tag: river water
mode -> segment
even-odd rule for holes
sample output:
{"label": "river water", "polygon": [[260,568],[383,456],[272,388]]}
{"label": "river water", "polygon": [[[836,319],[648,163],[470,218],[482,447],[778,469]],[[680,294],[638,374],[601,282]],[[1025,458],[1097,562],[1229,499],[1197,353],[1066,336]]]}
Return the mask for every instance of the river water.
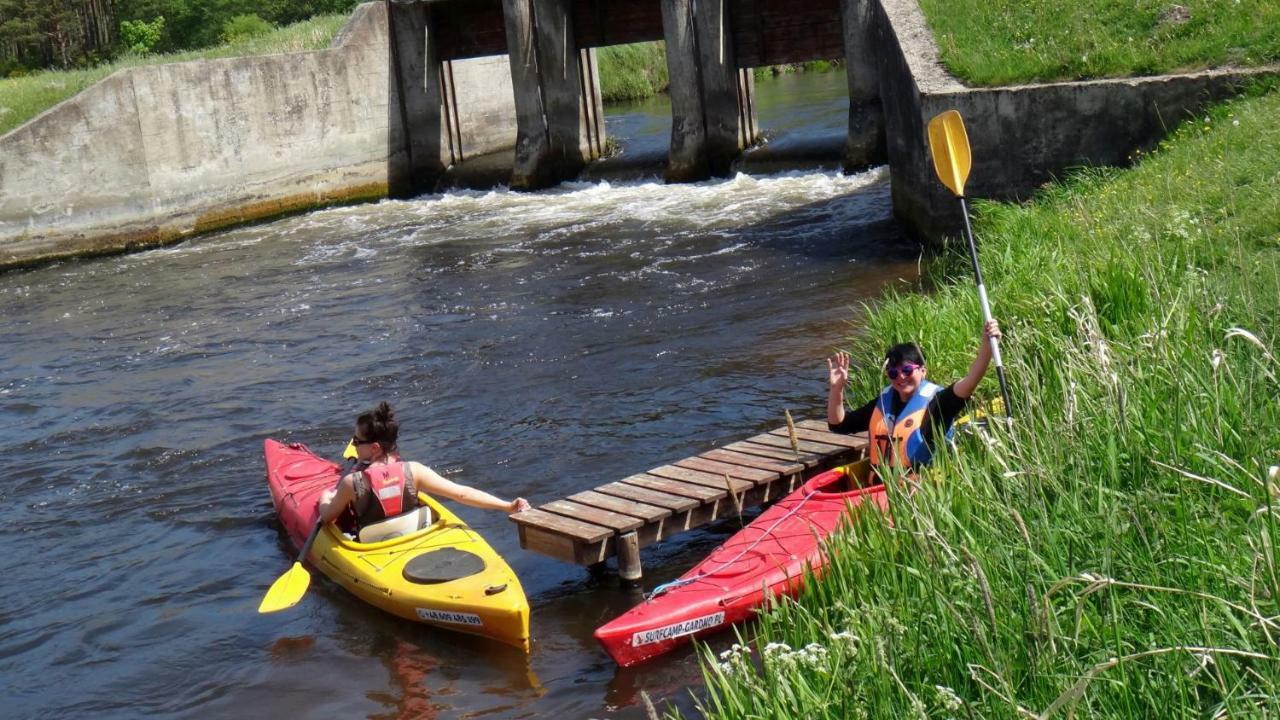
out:
{"label": "river water", "polygon": [[[364,605],[318,574],[307,597],[293,610],[262,617],[255,609],[265,589],[290,563],[264,484],[261,445],[266,436],[301,441],[335,456],[349,435],[355,414],[387,398],[402,417],[402,450],[456,480],[541,503],[779,425],[785,409],[811,418],[823,412],[826,352],[854,330],[860,306],[889,283],[916,278],[917,250],[891,221],[887,179],[882,170],[854,176],[808,171],[670,187],[652,180],[576,183],[538,194],[466,191],[328,210],[203,237],[171,248],[0,274],[0,444],[7,466],[0,488],[0,662],[6,718],[261,717],[643,717],[639,691],[689,710],[700,679],[695,654],[685,650],[635,670],[619,671],[593,641],[592,630],[637,600],[610,580],[519,548],[514,526],[500,513],[454,508],[512,563],[532,604],[532,654],[405,622]],[[644,551],[648,587],[679,574],[728,534],[727,524],[681,536]],[[786,81],[842,108],[843,74]],[[760,119],[815,117],[819,108],[781,98]],[[843,114],[826,125],[777,132],[815,135],[842,133]],[[631,109],[610,127],[662,122]]]}

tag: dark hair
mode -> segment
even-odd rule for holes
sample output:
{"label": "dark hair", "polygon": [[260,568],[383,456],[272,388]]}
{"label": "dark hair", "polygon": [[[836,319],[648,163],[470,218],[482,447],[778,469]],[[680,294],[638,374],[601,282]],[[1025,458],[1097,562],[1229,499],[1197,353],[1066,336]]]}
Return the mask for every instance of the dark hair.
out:
{"label": "dark hair", "polygon": [[907,362],[918,365],[925,365],[923,353],[919,347],[914,343],[900,343],[889,348],[885,353],[887,366],[895,366]]}
{"label": "dark hair", "polygon": [[393,411],[387,402],[383,401],[373,410],[362,414],[357,418],[356,425],[357,433],[365,439],[377,442],[381,445],[384,452],[389,454],[394,452],[398,436],[398,424]]}

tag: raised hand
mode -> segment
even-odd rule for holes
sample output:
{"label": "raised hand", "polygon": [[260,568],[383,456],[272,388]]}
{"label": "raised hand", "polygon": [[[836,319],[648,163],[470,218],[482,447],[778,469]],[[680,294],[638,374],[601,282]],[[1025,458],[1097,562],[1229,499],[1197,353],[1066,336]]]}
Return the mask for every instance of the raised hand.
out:
{"label": "raised hand", "polygon": [[850,355],[843,351],[838,351],[827,359],[829,371],[828,382],[830,387],[843,389],[847,383],[849,375]]}

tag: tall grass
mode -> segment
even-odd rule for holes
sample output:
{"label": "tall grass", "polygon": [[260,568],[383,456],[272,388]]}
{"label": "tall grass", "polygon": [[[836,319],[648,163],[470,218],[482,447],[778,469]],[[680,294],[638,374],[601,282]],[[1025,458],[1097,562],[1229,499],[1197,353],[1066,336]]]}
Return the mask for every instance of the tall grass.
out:
{"label": "tall grass", "polygon": [[1272,0],[1098,0],[1080,0],[1070,3],[1047,0],[921,0],[920,4],[935,35],[945,66],[970,84],[991,85],[1050,80],[1144,75],[1228,65],[1251,65],[1280,61],[1280,4]]}
{"label": "tall grass", "polygon": [[604,47],[597,49],[597,61],[603,102],[611,102],[644,99],[665,91],[668,85],[668,71],[666,60],[665,42],[657,41]]}
{"label": "tall grass", "polygon": [[[1048,189],[1028,206],[981,204],[978,215],[984,273],[1003,327],[1016,423],[963,441],[913,496],[892,486],[892,526],[876,513],[864,513],[834,542],[828,576],[762,617],[747,648],[703,658],[707,689],[701,708],[710,718],[998,717],[1267,717],[1280,712],[1280,558],[1277,553],[1280,480],[1267,472],[1280,458],[1280,122],[1280,92],[1226,104],[1180,130],[1132,171],[1092,170]],[[851,340],[859,367],[856,397],[868,397],[883,382],[877,372],[880,348],[903,337],[923,342],[934,378],[956,378],[974,352],[980,319],[964,251],[953,245],[932,266],[936,292],[893,296],[872,312],[864,335]],[[980,393],[995,393],[989,378]]]}
{"label": "tall grass", "polygon": [[162,55],[143,56],[127,54],[110,63],[89,69],[39,72],[28,76],[0,79],[0,134],[5,133],[84,89],[115,71],[124,68],[201,59],[260,55],[325,49],[349,18],[346,13],[316,17],[278,29],[270,33],[200,50]]}

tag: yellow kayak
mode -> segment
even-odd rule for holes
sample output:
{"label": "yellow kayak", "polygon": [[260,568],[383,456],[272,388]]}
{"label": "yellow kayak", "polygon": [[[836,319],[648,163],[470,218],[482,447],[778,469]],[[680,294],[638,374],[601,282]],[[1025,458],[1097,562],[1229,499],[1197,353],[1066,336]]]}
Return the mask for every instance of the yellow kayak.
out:
{"label": "yellow kayak", "polygon": [[[394,615],[450,630],[484,636],[529,651],[529,606],[520,582],[503,558],[476,532],[432,497],[419,493],[422,509],[385,523],[403,534],[363,543],[342,533],[331,523],[321,530],[307,557],[314,567],[361,599]],[[296,547],[301,547],[317,518],[316,503],[321,493],[335,485],[340,467],[315,455],[304,446],[265,441],[268,483],[278,513]]]}

